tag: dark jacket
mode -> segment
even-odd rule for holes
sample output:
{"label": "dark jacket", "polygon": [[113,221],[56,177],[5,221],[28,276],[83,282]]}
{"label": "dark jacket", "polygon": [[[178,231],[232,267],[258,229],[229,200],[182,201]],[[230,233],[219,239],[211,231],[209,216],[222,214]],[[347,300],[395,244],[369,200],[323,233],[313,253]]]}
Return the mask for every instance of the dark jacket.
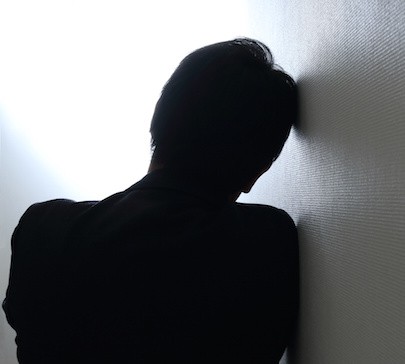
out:
{"label": "dark jacket", "polygon": [[191,178],[181,179],[164,170],[151,173],[130,188],[98,202],[77,202],[59,199],[33,205],[23,215],[12,236],[12,258],[9,285],[3,307],[10,325],[16,330],[17,353],[20,363],[208,363],[278,363],[291,335],[298,307],[298,245],[295,225],[286,212],[269,206],[226,202],[222,197]]}

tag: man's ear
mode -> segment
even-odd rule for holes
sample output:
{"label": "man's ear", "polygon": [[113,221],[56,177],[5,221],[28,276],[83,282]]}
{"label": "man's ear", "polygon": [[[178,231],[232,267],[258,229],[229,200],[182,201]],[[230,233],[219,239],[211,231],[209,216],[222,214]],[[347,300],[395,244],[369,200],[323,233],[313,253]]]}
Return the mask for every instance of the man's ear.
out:
{"label": "man's ear", "polygon": [[243,187],[242,192],[247,193],[249,193],[251,189],[258,179],[271,167],[272,163],[273,162],[271,162],[254,175]]}

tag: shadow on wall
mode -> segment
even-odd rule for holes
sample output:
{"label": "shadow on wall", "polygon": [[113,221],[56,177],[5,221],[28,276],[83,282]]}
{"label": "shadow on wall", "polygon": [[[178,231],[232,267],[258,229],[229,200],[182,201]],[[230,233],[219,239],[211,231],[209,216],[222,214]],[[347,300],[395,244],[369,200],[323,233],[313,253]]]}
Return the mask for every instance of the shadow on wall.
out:
{"label": "shadow on wall", "polygon": [[[33,203],[59,197],[65,192],[61,183],[53,173],[38,159],[26,140],[21,137],[17,132],[8,127],[6,120],[3,116],[0,121],[2,125],[1,146],[0,185],[1,226],[0,233],[0,302],[3,302],[8,282],[11,253],[10,247],[11,235],[24,211]],[[0,353],[0,363],[16,363],[15,331],[6,323],[4,311],[0,308],[0,342],[2,349]]]}
{"label": "shadow on wall", "polygon": [[[317,305],[318,296],[313,295],[313,282],[324,275],[318,264],[318,258],[317,244],[310,244],[311,241],[323,239],[317,235],[317,224],[315,220],[311,220],[310,215],[299,220],[297,224],[297,228],[299,232],[300,250],[300,269],[301,273],[300,292],[300,303],[299,318],[295,332],[283,358],[282,364],[296,364],[303,363],[300,359],[302,351],[302,334],[313,333],[316,329],[317,313],[310,309]],[[303,317],[305,314],[305,320]]]}
{"label": "shadow on wall", "polygon": [[2,198],[5,199],[9,207],[16,206],[24,206],[45,199],[55,198],[66,192],[62,182],[37,156],[27,140],[17,133],[5,127],[3,130],[2,151],[2,160],[1,171],[2,175],[6,177],[2,179]]}

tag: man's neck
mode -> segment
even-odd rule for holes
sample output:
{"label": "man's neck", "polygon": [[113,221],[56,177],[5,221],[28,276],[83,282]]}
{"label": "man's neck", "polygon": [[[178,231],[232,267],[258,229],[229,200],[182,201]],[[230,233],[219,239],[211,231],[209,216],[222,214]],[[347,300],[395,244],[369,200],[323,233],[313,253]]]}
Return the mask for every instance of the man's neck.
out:
{"label": "man's neck", "polygon": [[[148,173],[149,173],[162,169],[166,168],[163,164],[157,163],[156,162],[152,160],[150,164],[148,169]],[[242,191],[238,191],[233,193],[228,194],[227,199],[227,201],[232,202],[230,203],[236,202]]]}

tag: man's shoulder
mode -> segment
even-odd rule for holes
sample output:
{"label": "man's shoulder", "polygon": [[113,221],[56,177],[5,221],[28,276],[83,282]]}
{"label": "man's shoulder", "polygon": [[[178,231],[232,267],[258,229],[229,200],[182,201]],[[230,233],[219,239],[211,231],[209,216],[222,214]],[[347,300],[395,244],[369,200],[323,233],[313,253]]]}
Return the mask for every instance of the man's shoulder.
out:
{"label": "man's shoulder", "polygon": [[235,207],[242,216],[247,219],[252,221],[261,222],[265,221],[268,222],[271,220],[275,223],[285,225],[295,229],[295,225],[294,221],[290,215],[284,210],[270,205],[261,204],[245,203],[235,203]]}
{"label": "man's shoulder", "polygon": [[55,226],[55,223],[62,221],[70,217],[81,213],[92,207],[97,201],[90,201],[78,202],[68,199],[54,199],[31,204],[20,218],[17,228],[23,227],[25,229],[36,228],[36,229],[45,225]]}
{"label": "man's shoulder", "polygon": [[250,238],[249,241],[256,246],[261,246],[270,249],[276,249],[283,252],[282,256],[291,256],[295,255],[298,249],[298,234],[295,222],[292,218],[285,210],[268,205],[254,204],[241,204],[237,203],[236,208],[238,209],[241,223]]}
{"label": "man's shoulder", "polygon": [[57,213],[64,212],[68,210],[72,211],[73,210],[79,211],[80,210],[84,210],[91,207],[99,201],[87,201],[77,202],[73,200],[59,198],[61,199],[54,199],[35,203],[29,206],[22,216],[22,218],[25,218],[33,216],[44,216],[48,215],[51,216]]}

